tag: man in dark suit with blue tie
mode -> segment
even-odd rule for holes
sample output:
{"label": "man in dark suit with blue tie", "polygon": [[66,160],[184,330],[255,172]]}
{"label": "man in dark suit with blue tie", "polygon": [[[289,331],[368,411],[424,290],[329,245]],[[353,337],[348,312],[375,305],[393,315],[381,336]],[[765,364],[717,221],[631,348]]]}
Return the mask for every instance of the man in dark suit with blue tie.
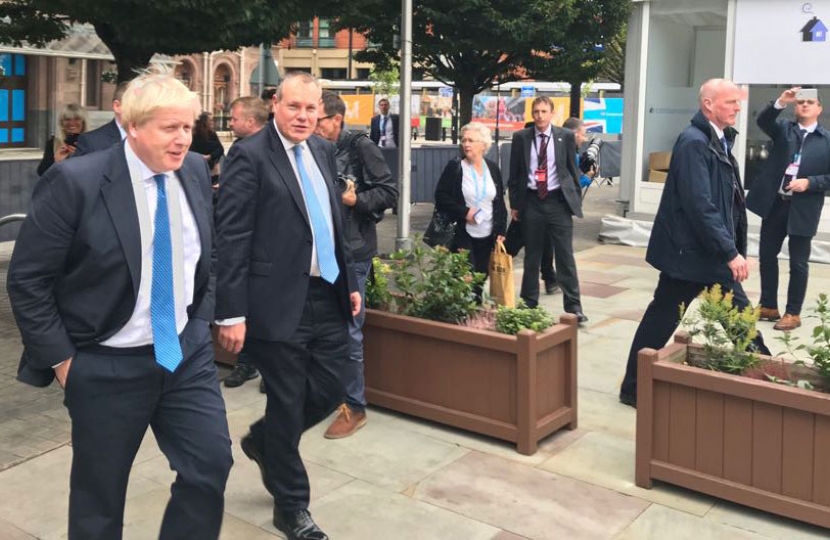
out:
{"label": "man in dark suit with blue tie", "polygon": [[581,190],[578,183],[579,173],[576,164],[576,150],[575,137],[572,131],[552,126],[553,103],[547,96],[539,96],[532,103],[534,126],[513,133],[508,186],[513,221],[521,221],[525,245],[524,272],[520,296],[529,307],[538,306],[540,266],[545,248],[552,245],[559,282],[563,294],[564,310],[577,316],[580,323],[588,321],[582,310],[577,271],[573,249],[573,216],[582,218]]}
{"label": "man in dark suit with blue tie", "polygon": [[390,101],[386,98],[382,98],[378,103],[379,114],[373,117],[370,122],[370,139],[376,144],[381,147],[389,147],[394,148],[400,145],[399,131],[400,127],[399,115],[389,113],[390,107]]}
{"label": "man in dark suit with blue tie", "polygon": [[54,376],[65,390],[65,404],[72,420],[73,459],[70,485],[69,540],[120,540],[130,467],[149,425],[176,475],[159,535],[159,539],[217,539],[221,528],[225,485],[232,462],[224,402],[220,394],[209,330],[214,304],[211,258],[211,193],[209,173],[201,156],[188,153],[193,122],[200,109],[197,96],[170,75],[143,75],[132,82],[123,96],[122,119],[128,135],[125,142],[103,151],[65,161],[51,168],[39,181],[34,192],[29,213],[19,233],[8,272],[8,293],[25,348],[18,379],[41,387],[49,384]]}
{"label": "man in dark suit with blue tie", "polygon": [[245,353],[264,379],[267,398],[265,416],[251,426],[251,432],[240,441],[244,453],[259,464],[265,486],[274,498],[274,525],[292,540],[324,540],[328,538],[313,521],[308,511],[310,487],[298,447],[302,432],[325,419],[342,401],[344,391],[341,376],[348,353],[348,323],[360,310],[361,299],[354,276],[345,231],[340,192],[334,184],[336,169],[334,145],[313,134],[317,124],[322,91],[317,80],[305,72],[288,73],[273,99],[274,120],[257,133],[232,145],[222,175],[216,211],[218,267],[217,272],[217,317],[219,344],[237,354],[244,344]]}
{"label": "man in dark suit with blue tie", "polygon": [[[747,195],[747,208],[762,218],[760,236],[761,320],[776,321],[774,329],[785,331],[793,330],[801,325],[800,314],[807,288],[812,238],[816,235],[825,199],[825,193],[830,187],[830,132],[817,122],[822,112],[821,101],[817,94],[813,97],[798,97],[800,87],[794,87],[784,91],[776,101],[768,105],[757,117],[757,125],[773,140],[772,152],[763,170]],[[782,318],[778,309],[778,256],[785,237],[789,237],[789,263],[790,275],[785,313]],[[790,104],[795,104],[795,120],[778,119],[779,115]]]}
{"label": "man in dark suit with blue tie", "polygon": [[121,101],[129,82],[122,82],[117,85],[113,95],[112,107],[114,115],[113,120],[94,130],[85,133],[80,136],[78,140],[78,144],[75,151],[71,157],[76,157],[97,151],[107,149],[120,142],[125,138],[126,133],[121,126]]}

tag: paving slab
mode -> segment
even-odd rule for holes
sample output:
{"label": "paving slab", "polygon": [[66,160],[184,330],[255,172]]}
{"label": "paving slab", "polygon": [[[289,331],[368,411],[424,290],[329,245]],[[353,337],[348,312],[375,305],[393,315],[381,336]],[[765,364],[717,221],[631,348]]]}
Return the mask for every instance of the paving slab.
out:
{"label": "paving slab", "polygon": [[723,501],[718,501],[705,516],[706,519],[747,531],[756,533],[775,540],[825,540],[830,538],[830,530],[739,505]]}
{"label": "paving slab", "polygon": [[644,513],[621,534],[614,539],[617,540],[769,540],[763,536],[711,521],[707,519],[656,504],[652,504]]}

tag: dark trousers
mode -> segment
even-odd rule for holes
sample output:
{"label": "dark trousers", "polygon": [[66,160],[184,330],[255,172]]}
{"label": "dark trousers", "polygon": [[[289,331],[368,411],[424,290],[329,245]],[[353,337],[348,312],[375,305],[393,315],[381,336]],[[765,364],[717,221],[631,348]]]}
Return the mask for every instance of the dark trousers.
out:
{"label": "dark trousers", "polygon": [[[680,323],[679,308],[681,303],[687,306],[705,289],[713,285],[690,282],[673,278],[661,272],[654,296],[645,313],[635,334],[628,358],[626,373],[619,393],[636,397],[637,385],[637,356],[639,351],[644,348],[660,349],[665,345]],[[741,310],[749,305],[749,301],[740,283],[731,282],[721,284],[724,291],[732,290],[733,294],[733,304]],[[760,331],[753,343],[761,354],[771,354],[765,345]]]}
{"label": "dark trousers", "polygon": [[148,426],[152,428],[159,446],[177,475],[159,533],[160,540],[218,539],[223,516],[225,484],[233,461],[224,404],[219,388],[209,327],[206,321],[192,320],[180,336],[184,360],[172,375],[156,363],[151,346],[133,349],[99,347],[78,351],[72,362],[67,379],[65,402],[72,420],[73,456],[70,483],[69,518],[69,540],[121,540],[126,492],[131,466]]}
{"label": "dark trousers", "polygon": [[564,308],[566,312],[582,311],[578,279],[573,249],[573,222],[571,210],[560,190],[550,192],[545,200],[539,200],[535,191],[528,190],[522,221],[525,246],[524,270],[520,296],[529,307],[538,306],[540,267],[546,244],[552,245],[559,282],[563,295]]}
{"label": "dark trousers", "polygon": [[302,316],[298,327],[290,340],[277,342],[252,339],[246,339],[245,347],[251,361],[257,367],[265,382],[267,398],[265,416],[251,426],[253,441],[264,457],[266,474],[266,487],[274,497],[277,508],[284,512],[308,508],[310,493],[309,480],[298,449],[303,432],[326,418],[343,401],[344,389],[341,377],[349,350],[347,323],[339,307],[334,287],[318,278],[311,278]]}
{"label": "dark trousers", "polygon": [[557,277],[553,261],[553,245],[547,242],[544,246],[544,250],[542,255],[540,273],[541,271],[541,276],[546,285],[549,285],[557,283]]}
{"label": "dark trousers", "polygon": [[[489,236],[481,238],[474,238],[467,235],[469,246],[469,250],[468,254],[473,271],[487,275],[489,271],[489,260],[495,244],[495,236],[491,233]],[[475,290],[476,300],[481,301],[483,286],[476,286]]]}
{"label": "dark trousers", "polygon": [[[788,216],[791,202],[782,200],[778,196],[767,219],[762,220],[759,251],[761,286],[761,307],[778,309],[778,291],[779,275],[778,256],[787,233]],[[788,244],[789,248],[789,264],[790,276],[787,295],[786,313],[800,315],[806,293],[809,270],[808,263],[811,251],[811,237],[790,235]]]}

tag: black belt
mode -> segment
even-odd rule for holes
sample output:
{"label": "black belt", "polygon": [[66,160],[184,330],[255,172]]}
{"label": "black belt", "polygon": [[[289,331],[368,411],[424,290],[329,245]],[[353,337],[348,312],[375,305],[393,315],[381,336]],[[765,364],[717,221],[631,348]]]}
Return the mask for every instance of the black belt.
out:
{"label": "black belt", "polygon": [[[548,190],[548,196],[553,195],[561,195],[561,191],[562,191],[561,187],[552,190]],[[527,190],[529,194],[531,194],[536,197],[538,198],[538,192],[536,189],[532,189],[528,188]]]}
{"label": "black belt", "polygon": [[98,344],[97,344],[79,349],[83,352],[92,352],[102,354],[120,356],[154,356],[154,347],[152,344],[133,347],[115,347]]}
{"label": "black belt", "polygon": [[779,199],[780,200],[784,202],[791,202],[792,198],[792,195],[784,195],[780,193],[778,193],[776,194]]}

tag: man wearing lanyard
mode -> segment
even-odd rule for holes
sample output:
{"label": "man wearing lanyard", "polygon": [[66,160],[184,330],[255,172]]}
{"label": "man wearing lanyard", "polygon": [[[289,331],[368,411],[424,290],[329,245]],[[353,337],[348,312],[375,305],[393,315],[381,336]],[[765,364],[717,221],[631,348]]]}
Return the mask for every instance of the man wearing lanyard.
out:
{"label": "man wearing lanyard", "polygon": [[[807,286],[812,237],[816,234],[826,192],[830,184],[830,132],[817,123],[823,110],[819,96],[802,99],[797,97],[800,87],[793,87],[783,92],[775,102],[771,103],[758,115],[757,124],[772,140],[773,148],[766,166],[747,196],[747,208],[762,218],[760,238],[761,320],[777,321],[774,328],[781,331],[793,330],[801,325],[800,314]],[[778,309],[778,255],[788,235],[790,276],[785,313],[782,318]],[[796,103],[795,120],[777,119],[781,112],[791,103]]]}
{"label": "man wearing lanyard", "polygon": [[389,113],[390,107],[389,99],[383,98],[378,102],[379,114],[372,118],[370,125],[370,139],[379,146],[384,147],[394,148],[398,146],[399,136],[399,115]]}

